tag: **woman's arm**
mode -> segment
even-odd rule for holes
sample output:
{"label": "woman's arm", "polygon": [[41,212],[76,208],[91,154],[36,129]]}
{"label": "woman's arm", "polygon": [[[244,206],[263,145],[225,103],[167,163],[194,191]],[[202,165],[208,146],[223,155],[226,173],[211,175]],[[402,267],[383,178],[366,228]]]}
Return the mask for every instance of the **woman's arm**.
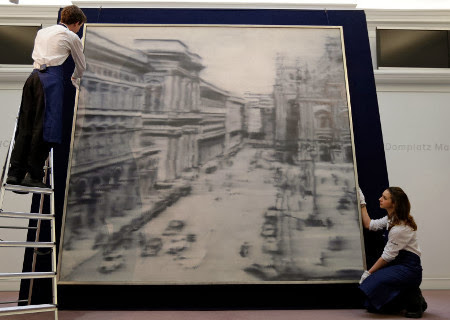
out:
{"label": "woman's arm", "polygon": [[388,265],[388,262],[382,258],[380,257],[370,269],[368,270],[370,274],[371,274],[384,267]]}
{"label": "woman's arm", "polygon": [[360,279],[359,284],[362,284],[365,280],[368,277],[375,272],[383,268],[389,264],[389,262],[380,257],[375,263],[368,271],[364,271],[364,272]]}
{"label": "woman's arm", "polygon": [[370,226],[371,218],[370,218],[365,204],[363,205],[361,205],[361,209],[362,223],[364,228],[369,229]]}

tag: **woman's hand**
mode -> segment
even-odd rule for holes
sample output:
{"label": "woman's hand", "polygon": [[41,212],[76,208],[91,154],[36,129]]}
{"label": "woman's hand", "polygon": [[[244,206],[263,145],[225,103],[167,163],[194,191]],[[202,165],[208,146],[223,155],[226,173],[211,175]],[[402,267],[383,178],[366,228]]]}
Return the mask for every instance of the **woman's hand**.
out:
{"label": "woman's hand", "polygon": [[368,278],[371,274],[370,272],[366,270],[367,271],[363,271],[365,272],[363,273],[359,282],[359,284],[362,284],[365,279],[367,279],[367,276]]}
{"label": "woman's hand", "polygon": [[365,198],[364,194],[363,194],[361,189],[358,187],[359,196],[360,202],[361,207],[362,205],[366,205]]}
{"label": "woman's hand", "polygon": [[359,187],[358,188],[359,195],[360,201],[361,213],[362,219],[362,223],[364,228],[369,229],[371,220],[367,211],[365,199],[364,195]]}

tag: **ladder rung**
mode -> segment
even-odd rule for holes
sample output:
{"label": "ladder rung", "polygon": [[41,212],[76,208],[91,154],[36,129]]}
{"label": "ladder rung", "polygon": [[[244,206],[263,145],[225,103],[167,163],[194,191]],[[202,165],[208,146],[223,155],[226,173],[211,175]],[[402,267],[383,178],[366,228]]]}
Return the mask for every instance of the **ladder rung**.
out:
{"label": "ladder rung", "polygon": [[3,304],[16,304],[21,303],[28,302],[28,300],[15,300],[13,301],[2,301],[1,300],[0,305]]}
{"label": "ladder rung", "polygon": [[56,276],[56,272],[23,272],[21,273],[0,273],[0,280],[22,279],[29,279],[48,278],[52,278]]}
{"label": "ladder rung", "polygon": [[47,312],[56,311],[57,309],[55,305],[49,304],[43,304],[41,305],[36,305],[18,306],[12,307],[0,308],[0,316],[12,315],[17,314],[22,314],[38,312]]}
{"label": "ladder rung", "polygon": [[46,188],[28,187],[24,186],[14,185],[5,184],[5,190],[14,191],[25,192],[29,192],[41,194],[52,194],[53,192],[54,191],[50,188]]}
{"label": "ladder rung", "polygon": [[0,241],[0,247],[18,247],[37,248],[52,248],[55,246],[55,242],[26,242],[8,241]]}
{"label": "ladder rung", "polygon": [[35,227],[28,227],[12,226],[0,226],[0,229],[9,229],[26,230],[36,230],[39,228]]}
{"label": "ladder rung", "polygon": [[50,214],[29,213],[15,212],[2,212],[4,211],[0,212],[0,217],[13,218],[33,219],[51,220],[54,219],[54,215]]}

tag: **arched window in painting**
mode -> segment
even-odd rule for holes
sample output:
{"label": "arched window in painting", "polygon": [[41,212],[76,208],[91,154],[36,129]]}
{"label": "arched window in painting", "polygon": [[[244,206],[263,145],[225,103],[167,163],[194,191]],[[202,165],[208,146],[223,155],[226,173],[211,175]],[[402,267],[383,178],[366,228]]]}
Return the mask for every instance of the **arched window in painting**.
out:
{"label": "arched window in painting", "polygon": [[318,128],[322,128],[323,129],[327,128],[331,128],[332,123],[331,120],[331,116],[329,112],[323,111],[316,114],[316,123]]}
{"label": "arched window in painting", "polygon": [[145,97],[145,109],[147,112],[162,111],[161,99],[162,91],[162,86],[160,82],[156,80],[152,80],[147,84],[146,88]]}
{"label": "arched window in painting", "polygon": [[142,99],[143,95],[142,93],[142,89],[136,88],[134,91],[132,98],[133,100],[132,102],[133,110],[136,110],[141,111],[142,109]]}
{"label": "arched window in painting", "polygon": [[101,83],[100,86],[100,95],[101,107],[105,109],[111,109],[111,94],[110,85],[106,83]]}
{"label": "arched window in painting", "polygon": [[131,91],[129,87],[122,87],[121,90],[120,105],[123,107],[120,107],[124,110],[130,110],[132,106],[131,105],[132,102]]}
{"label": "arched window in painting", "polygon": [[349,124],[348,111],[346,110],[342,111],[341,112],[339,115],[339,125],[340,129],[345,130],[349,130]]}
{"label": "arched window in painting", "polygon": [[[86,108],[100,108],[101,104],[101,94],[99,91],[99,85],[97,81],[96,81],[89,80],[85,82],[87,91],[86,96],[87,94],[86,101]],[[80,102],[77,104],[82,105]]]}
{"label": "arched window in painting", "polygon": [[111,109],[121,109],[122,106],[121,105],[119,101],[121,95],[120,93],[120,89],[118,86],[112,85],[111,84],[110,91],[110,105]]}
{"label": "arched window in painting", "polygon": [[319,156],[320,161],[324,161],[328,162],[331,161],[331,154],[330,149],[328,144],[320,144],[319,147]]}

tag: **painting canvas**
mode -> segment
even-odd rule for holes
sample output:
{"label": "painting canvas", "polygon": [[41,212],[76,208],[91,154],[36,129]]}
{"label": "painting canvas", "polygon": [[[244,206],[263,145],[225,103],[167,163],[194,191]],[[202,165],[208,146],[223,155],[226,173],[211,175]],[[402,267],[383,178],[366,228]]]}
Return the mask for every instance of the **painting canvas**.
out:
{"label": "painting canvas", "polygon": [[77,97],[59,264],[59,281],[63,284],[240,284],[324,282],[356,282],[364,268],[360,218],[356,192],[356,179],[350,107],[341,27],[193,25],[89,25],[85,27],[84,43],[87,66]]}

